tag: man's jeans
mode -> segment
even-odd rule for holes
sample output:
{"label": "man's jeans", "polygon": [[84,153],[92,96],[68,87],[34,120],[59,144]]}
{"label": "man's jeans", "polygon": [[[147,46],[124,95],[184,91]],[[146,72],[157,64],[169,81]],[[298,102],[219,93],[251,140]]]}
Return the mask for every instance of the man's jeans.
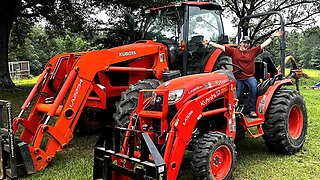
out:
{"label": "man's jeans", "polygon": [[257,91],[257,79],[256,81],[255,77],[249,77],[248,79],[244,80],[237,80],[237,97],[239,100],[242,95],[244,87],[245,82],[246,83],[248,84],[250,88],[249,97],[249,110],[250,112],[253,111],[255,112],[256,111],[256,107]]}

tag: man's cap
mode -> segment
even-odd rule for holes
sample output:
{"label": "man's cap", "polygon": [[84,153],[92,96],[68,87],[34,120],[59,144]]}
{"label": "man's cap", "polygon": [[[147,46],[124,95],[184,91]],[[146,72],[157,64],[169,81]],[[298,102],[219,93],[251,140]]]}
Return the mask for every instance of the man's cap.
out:
{"label": "man's cap", "polygon": [[250,38],[247,36],[243,36],[240,42],[242,42],[247,41],[252,42]]}

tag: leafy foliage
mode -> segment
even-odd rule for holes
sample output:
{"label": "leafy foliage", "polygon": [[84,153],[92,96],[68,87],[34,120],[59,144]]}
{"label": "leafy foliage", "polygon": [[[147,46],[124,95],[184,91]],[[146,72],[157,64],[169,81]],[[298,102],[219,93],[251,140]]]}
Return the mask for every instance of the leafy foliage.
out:
{"label": "leafy foliage", "polygon": [[[104,48],[108,48],[130,43],[134,42],[140,38],[139,29],[140,24],[143,19],[141,15],[142,10],[149,7],[157,7],[168,4],[175,1],[169,0],[144,0],[138,1],[116,0],[111,1],[104,1],[101,3],[96,2],[98,6],[105,11],[105,12],[110,18],[106,22],[107,26],[106,26],[100,30],[106,35],[101,39],[98,40],[104,44]],[[131,16],[131,18],[128,17]]]}
{"label": "leafy foliage", "polygon": [[306,30],[302,33],[295,31],[288,33],[287,49],[292,52],[300,66],[304,68],[316,69],[320,69],[320,48],[318,45],[320,41],[320,27],[314,27]]}
{"label": "leafy foliage", "polygon": [[25,60],[30,62],[31,74],[36,75],[40,74],[42,71],[44,66],[50,58],[57,54],[68,52],[82,51],[86,51],[92,48],[90,43],[82,36],[78,34],[74,34],[66,31],[63,35],[57,36],[54,38],[50,38],[48,34],[42,27],[38,26],[33,26],[30,30],[30,32],[25,35],[23,41],[16,41],[12,40],[9,44],[9,61],[18,61]]}
{"label": "leafy foliage", "polygon": [[[96,24],[91,15],[95,13],[95,7],[93,3],[95,0],[90,1],[82,0],[78,1],[70,0],[49,0],[45,1],[37,0],[11,0],[9,1],[2,1],[0,4],[0,77],[0,87],[10,88],[15,87],[9,75],[8,61],[9,37],[12,29],[11,39],[20,45],[24,44],[26,34],[31,31],[31,26],[43,19],[47,20],[47,29],[50,29],[52,33],[52,37],[56,37],[57,35],[62,35],[64,36],[69,33],[75,33],[80,32],[88,38],[91,34],[93,28],[94,29]],[[38,67],[39,63],[35,62],[34,65]]]}
{"label": "leafy foliage", "polygon": [[[314,25],[316,15],[320,13],[319,9],[320,3],[318,0],[289,0],[291,1],[283,0],[276,1],[272,0],[260,0],[254,1],[244,0],[240,1],[234,0],[225,0],[221,2],[223,2],[227,8],[226,7],[226,12],[228,17],[233,18],[233,23],[237,23],[242,18],[246,16],[264,12],[277,11],[281,13],[284,17],[286,22],[285,22],[287,27],[304,28],[309,26]],[[272,33],[279,29],[279,21],[277,16],[271,15],[273,16],[265,16],[260,18],[261,22],[255,21],[246,22],[243,31],[244,35],[248,35],[257,42],[261,42],[264,38],[269,36]]]}

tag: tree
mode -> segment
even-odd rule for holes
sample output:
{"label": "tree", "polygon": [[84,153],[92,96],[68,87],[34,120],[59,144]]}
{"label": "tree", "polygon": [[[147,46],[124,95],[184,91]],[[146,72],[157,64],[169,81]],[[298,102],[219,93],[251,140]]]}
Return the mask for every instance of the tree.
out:
{"label": "tree", "polygon": [[[104,25],[106,24],[105,28],[100,29],[104,32],[105,36],[97,41],[97,43],[103,43],[105,48],[108,48],[125,44],[132,43],[140,38],[139,29],[138,27],[143,18],[142,19],[141,13],[143,9],[151,7],[157,7],[168,4],[176,1],[168,0],[142,0],[138,1],[118,0],[114,0],[112,1],[105,1],[102,3],[97,1],[96,4],[99,8],[105,10],[106,14],[110,17]],[[133,21],[128,17],[133,15]]]}
{"label": "tree", "polygon": [[295,30],[288,33],[287,36],[287,49],[289,50],[290,54],[294,56],[299,65],[300,66],[304,68],[316,69],[320,69],[320,49],[317,45],[320,40],[320,27],[312,27],[300,32]]}
{"label": "tree", "polygon": [[[86,40],[82,34],[76,34],[66,31],[61,35],[56,35],[55,38],[50,38],[50,32],[44,30],[44,28],[38,25],[36,25],[31,27],[30,31],[25,33],[24,37],[22,42],[17,40],[11,39],[9,43],[9,53],[8,57],[9,61],[14,61],[25,60],[30,62],[30,71],[32,75],[39,75],[43,70],[44,66],[51,57],[57,54],[69,52],[73,52],[86,51],[93,49],[93,48],[89,41]],[[15,29],[13,29],[11,34],[15,34]],[[20,37],[18,36],[12,35],[11,37]]]}
{"label": "tree", "polygon": [[[273,11],[278,11],[284,16],[286,23],[286,27],[304,28],[311,25],[315,24],[315,16],[320,13],[320,2],[317,0],[281,0],[277,1],[271,0],[244,0],[240,1],[234,0],[223,0],[230,17],[233,17],[233,23],[239,22],[240,19],[246,16],[258,13]],[[247,25],[243,29],[244,35],[249,35],[252,40],[255,37],[255,43],[260,41],[274,32],[280,28],[274,25],[279,25],[279,21],[276,21],[277,17],[266,16],[259,19],[262,21],[258,24],[256,20],[252,25],[248,22],[244,23]],[[247,30],[251,28],[253,29],[250,32]],[[265,34],[261,34],[262,30]],[[260,35],[260,37],[255,36]]]}
{"label": "tree", "polygon": [[[21,26],[23,21],[25,26],[27,24],[32,26],[33,23],[38,21],[42,18],[44,18],[50,23],[48,27],[49,28],[57,30],[68,30],[71,32],[78,32],[84,30],[90,31],[88,24],[84,19],[89,19],[91,20],[90,16],[93,10],[93,6],[92,1],[86,1],[82,0],[78,1],[68,0],[48,0],[44,1],[40,0],[11,0],[9,1],[2,1],[0,4],[0,87],[9,88],[15,87],[9,75],[8,62],[8,46],[10,34],[13,27],[17,28],[17,32],[25,31],[29,29],[24,26]],[[21,35],[17,39],[23,40],[23,34],[17,33]]]}
{"label": "tree", "polygon": [[318,27],[313,27],[315,28],[310,28],[304,31],[302,35],[303,35],[302,42],[301,40],[301,45],[302,47],[300,52],[302,59],[302,63],[301,63],[303,67],[308,68],[315,69],[319,69],[320,53],[320,48],[316,45],[319,43],[320,39],[320,28]]}

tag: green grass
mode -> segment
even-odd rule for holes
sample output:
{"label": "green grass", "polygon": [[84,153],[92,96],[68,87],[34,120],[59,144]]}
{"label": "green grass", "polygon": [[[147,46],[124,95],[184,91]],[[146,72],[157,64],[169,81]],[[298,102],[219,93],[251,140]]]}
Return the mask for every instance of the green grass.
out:
{"label": "green grass", "polygon": [[[312,70],[304,70],[304,72],[310,76],[310,79],[301,79],[302,87],[301,92],[306,101],[308,112],[308,132],[304,146],[300,152],[295,155],[289,156],[276,154],[270,151],[264,144],[262,138],[254,139],[246,138],[237,144],[237,149],[238,153],[235,172],[234,173],[234,179],[305,179],[320,179],[320,110],[320,90],[312,90],[307,88],[320,81],[320,71]],[[33,175],[26,177],[33,179],[92,179],[93,167],[93,146],[97,139],[97,136],[87,136],[83,137],[77,137],[71,141],[67,148],[62,151],[57,153],[51,164],[44,170]],[[14,115],[17,115],[21,106],[30,90],[23,88],[20,90],[0,90],[0,99],[4,99],[11,100],[14,111]],[[191,174],[189,164],[189,160],[188,154],[184,161],[180,175],[180,179],[191,179]],[[23,87],[35,84],[36,78],[26,81],[15,81],[18,85]]]}
{"label": "green grass", "polygon": [[29,86],[35,84],[39,77],[40,76],[35,76],[37,77],[33,77],[26,79],[15,79],[13,80],[16,86]]}

